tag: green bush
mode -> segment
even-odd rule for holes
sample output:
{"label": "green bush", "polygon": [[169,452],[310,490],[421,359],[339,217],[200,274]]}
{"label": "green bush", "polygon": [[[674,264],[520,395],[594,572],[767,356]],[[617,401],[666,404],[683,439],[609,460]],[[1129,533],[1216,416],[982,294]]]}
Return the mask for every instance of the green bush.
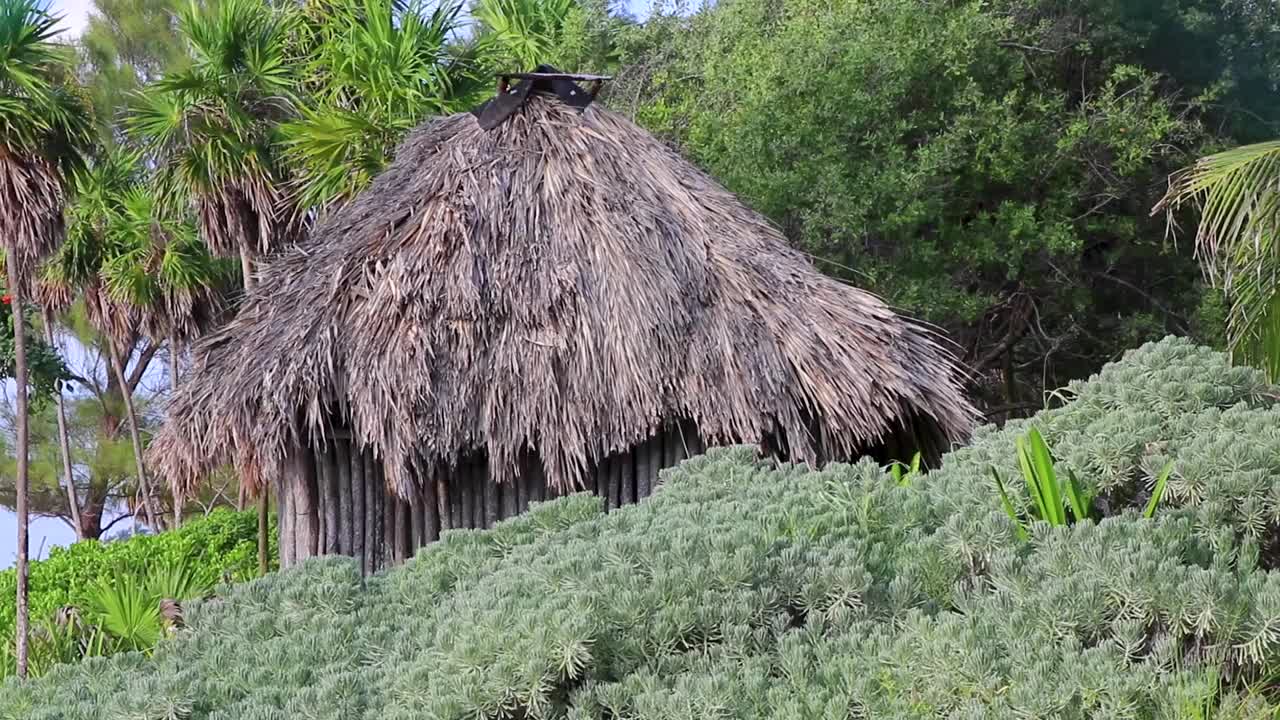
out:
{"label": "green bush", "polygon": [[[605,515],[595,497],[574,496],[543,505],[490,531],[454,531],[402,567],[365,581],[348,559],[326,558],[230,590],[224,597],[187,607],[188,629],[160,644],[150,658],[129,654],[57,667],[38,681],[0,685],[0,718],[31,720],[290,720],[520,718],[1029,718],[1271,718],[1267,695],[1248,692],[1271,678],[1280,652],[1280,574],[1261,568],[1257,530],[1239,506],[1266,502],[1273,485],[1272,431],[1269,392],[1250,371],[1231,369],[1221,357],[1174,340],[1143,348],[1070,392],[1074,400],[1033,420],[1111,516],[1066,527],[1032,524],[1023,543],[995,494],[989,465],[1015,473],[1014,439],[1026,425],[981,433],[974,446],[952,453],[940,469],[902,484],[868,461],[812,472],[760,463],[745,448],[718,450],[665,473],[663,488],[645,503]],[[1178,475],[1154,520],[1140,516],[1148,478],[1172,458]]]}
{"label": "green bush", "polygon": [[[221,508],[202,518],[189,521],[180,530],[153,535],[139,535],[112,542],[83,541],[64,548],[52,548],[48,559],[30,563],[30,604],[32,621],[45,622],[64,606],[85,607],[92,591],[99,583],[113,577],[118,569],[131,573],[143,573],[152,566],[188,563],[194,570],[234,581],[242,581],[257,575],[257,520],[255,511],[237,512]],[[0,638],[11,645],[14,632],[16,577],[13,569],[0,573]]]}

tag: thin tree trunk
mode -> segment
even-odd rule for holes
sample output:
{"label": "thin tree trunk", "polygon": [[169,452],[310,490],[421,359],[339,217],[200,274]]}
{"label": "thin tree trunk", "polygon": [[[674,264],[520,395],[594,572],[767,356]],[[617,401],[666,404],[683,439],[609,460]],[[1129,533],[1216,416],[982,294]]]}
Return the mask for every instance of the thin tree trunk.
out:
{"label": "thin tree trunk", "polygon": [[[58,391],[55,397],[60,450],[63,466],[64,481],[66,484],[69,506],[75,528],[77,541],[84,538],[78,494],[75,488],[65,411],[65,405],[61,385],[59,385]],[[42,309],[42,318],[45,329],[46,340],[50,347],[54,348],[53,316],[47,309]]]}
{"label": "thin tree trunk", "polygon": [[6,263],[14,332],[15,360],[16,429],[15,436],[16,474],[17,551],[16,566],[16,671],[19,679],[27,676],[29,629],[28,587],[29,561],[28,455],[29,449],[28,382],[24,324],[17,265],[18,261],[16,249],[12,244],[7,249]]}
{"label": "thin tree trunk", "polygon": [[110,359],[117,377],[117,381],[121,387],[121,395],[125,404],[135,462],[142,498],[142,502],[148,525],[154,530],[161,530],[157,522],[157,516],[152,506],[152,497],[144,466],[142,442],[132,395],[132,391],[124,374],[122,361],[114,340],[107,338],[106,343],[109,349]]}
{"label": "thin tree trunk", "polygon": [[[171,332],[169,338],[169,366],[171,386],[171,395],[178,389],[178,357],[177,342],[175,334]],[[183,520],[183,507],[185,500],[184,494],[179,488],[174,488],[173,493],[174,504],[173,511],[175,528],[180,528]]]}
{"label": "thin tree trunk", "polygon": [[[260,576],[265,576],[269,570],[269,520],[267,499],[269,490],[267,483],[263,482],[259,492],[258,513],[258,560]],[[278,515],[277,521],[279,532],[283,532],[284,519]],[[282,553],[283,544],[280,544]]]}

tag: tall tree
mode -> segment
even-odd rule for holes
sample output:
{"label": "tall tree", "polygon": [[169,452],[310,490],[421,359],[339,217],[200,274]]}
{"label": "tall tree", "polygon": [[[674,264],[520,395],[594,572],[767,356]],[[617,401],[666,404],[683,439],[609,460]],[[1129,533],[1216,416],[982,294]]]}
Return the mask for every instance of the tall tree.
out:
{"label": "tall tree", "polygon": [[4,242],[8,290],[12,298],[18,423],[16,428],[18,544],[17,575],[17,668],[19,676],[25,676],[27,663],[28,481],[28,436],[27,419],[28,383],[23,299],[31,288],[35,263],[57,244],[61,232],[65,173],[78,162],[80,147],[88,141],[91,120],[72,82],[72,58],[66,49],[53,44],[58,20],[34,0],[0,0],[0,236]]}
{"label": "tall tree", "polygon": [[165,70],[176,67],[184,62],[183,42],[177,31],[175,20],[183,4],[182,0],[93,0],[93,11],[78,42],[82,66],[81,72],[93,101],[101,135],[108,140],[120,137],[122,115],[127,106],[129,97],[143,86],[160,78]]}
{"label": "tall tree", "polygon": [[[186,45],[185,64],[135,96],[127,124],[157,165],[156,183],[167,202],[188,202],[193,206],[202,238],[216,255],[239,257],[246,291],[253,289],[255,259],[292,240],[298,229],[298,215],[292,209],[279,156],[280,123],[297,115],[296,78],[288,49],[300,18],[295,5],[271,6],[259,0],[224,0],[203,7],[193,2],[182,11],[177,28]],[[259,488],[260,566],[265,573],[268,524],[266,487]]]}
{"label": "tall tree", "polygon": [[105,286],[105,267],[127,251],[112,232],[113,224],[120,215],[127,195],[139,182],[139,163],[135,154],[118,148],[107,147],[100,150],[89,165],[75,175],[76,200],[71,208],[67,239],[56,256],[46,267],[42,277],[45,286],[57,286],[81,295],[89,318],[101,335],[115,380],[120,389],[134,454],[141,504],[148,526],[160,530],[154,494],[146,474],[139,420],[125,368],[126,354],[139,334],[139,314],[132,308],[113,300]]}
{"label": "tall tree", "polygon": [[[102,281],[109,298],[139,320],[144,331],[154,343],[167,343],[170,357],[170,382],[176,388],[178,374],[177,359],[179,344],[207,330],[221,313],[225,291],[233,282],[228,264],[211,257],[190,223],[165,211],[148,188],[137,186],[127,192],[107,225],[108,246],[112,254],[105,259],[101,272]],[[175,525],[181,525],[183,499],[181,491],[173,489],[173,517]]]}
{"label": "tall tree", "polygon": [[1229,301],[1228,342],[1236,358],[1265,369],[1272,381],[1280,379],[1280,140],[1244,146],[1202,158],[1192,166],[1172,176],[1168,192],[1154,211],[1167,211],[1171,229],[1175,227],[1177,211],[1185,205],[1197,205],[1201,211],[1196,236],[1197,252],[1210,278],[1226,291]]}

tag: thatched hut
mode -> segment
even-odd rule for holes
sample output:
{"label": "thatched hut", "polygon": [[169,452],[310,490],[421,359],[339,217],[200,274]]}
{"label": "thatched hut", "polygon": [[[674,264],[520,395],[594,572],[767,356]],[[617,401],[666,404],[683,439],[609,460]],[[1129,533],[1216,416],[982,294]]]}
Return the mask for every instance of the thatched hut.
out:
{"label": "thatched hut", "polygon": [[169,419],[150,448],[154,466],[177,485],[192,484],[217,465],[231,460],[254,482],[272,479],[279,489],[284,565],[317,553],[354,553],[370,571],[401,558],[448,528],[487,526],[549,496],[584,489],[601,494],[611,508],[646,497],[658,481],[657,471],[715,444],[750,443],[784,458],[812,463],[870,454],[906,458],[917,449],[934,456],[968,431],[973,417],[954,359],[929,330],[896,314],[876,297],[820,274],[766,221],[668,147],[622,116],[590,102],[595,93],[566,78],[526,77],[478,110],[429,122],[407,137],[391,166],[358,198],[320,222],[306,242],[261,267],[257,285],[235,319],[195,348],[193,371],[170,403]]}

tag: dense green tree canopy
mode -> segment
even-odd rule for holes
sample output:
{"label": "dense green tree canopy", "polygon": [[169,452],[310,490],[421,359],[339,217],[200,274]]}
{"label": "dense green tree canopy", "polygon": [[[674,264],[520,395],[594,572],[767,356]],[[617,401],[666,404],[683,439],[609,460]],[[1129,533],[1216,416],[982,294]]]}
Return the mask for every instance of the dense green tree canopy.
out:
{"label": "dense green tree canopy", "polygon": [[[608,102],[670,140],[776,223],[825,270],[876,291],[900,308],[945,327],[978,372],[978,387],[992,404],[1038,403],[1043,390],[1090,371],[1122,349],[1170,331],[1221,342],[1221,298],[1204,288],[1189,248],[1167,241],[1164,219],[1149,217],[1170,172],[1201,148],[1266,130],[1277,118],[1274,93],[1263,93],[1280,52],[1275,9],[1263,3],[1154,0],[1150,2],[1009,0],[993,3],[896,0],[835,4],[801,0],[726,0],[689,15],[660,16],[613,33],[621,59]],[[599,53],[584,63],[608,63]]]}

